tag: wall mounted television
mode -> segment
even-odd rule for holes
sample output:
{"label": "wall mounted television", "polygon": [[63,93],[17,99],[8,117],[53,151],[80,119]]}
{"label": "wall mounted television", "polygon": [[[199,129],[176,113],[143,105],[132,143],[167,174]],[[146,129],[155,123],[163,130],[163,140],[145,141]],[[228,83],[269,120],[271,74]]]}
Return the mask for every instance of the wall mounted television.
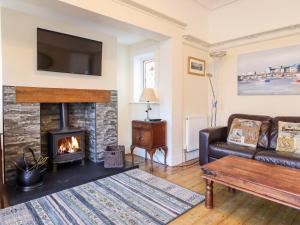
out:
{"label": "wall mounted television", "polygon": [[75,36],[67,34],[61,33],[39,28],[37,28],[37,69],[43,71],[47,71],[67,73],[87,75],[101,76],[102,60],[102,42],[97,41]]}

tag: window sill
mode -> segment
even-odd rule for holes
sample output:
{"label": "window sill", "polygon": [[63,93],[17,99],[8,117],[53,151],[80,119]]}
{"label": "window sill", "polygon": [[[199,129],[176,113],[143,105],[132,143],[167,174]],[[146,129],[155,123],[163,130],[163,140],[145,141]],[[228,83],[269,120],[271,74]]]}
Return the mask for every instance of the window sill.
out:
{"label": "window sill", "polygon": [[[128,103],[130,104],[148,104],[145,102],[132,101],[130,102]],[[158,105],[161,103],[157,102],[150,102],[151,105]]]}

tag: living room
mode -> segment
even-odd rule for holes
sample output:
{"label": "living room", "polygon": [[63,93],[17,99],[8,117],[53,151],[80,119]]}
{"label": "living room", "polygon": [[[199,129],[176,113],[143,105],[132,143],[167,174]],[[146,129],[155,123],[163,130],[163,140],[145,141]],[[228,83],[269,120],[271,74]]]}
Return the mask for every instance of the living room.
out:
{"label": "living room", "polygon": [[[295,0],[172,0],[88,0],[84,1],[64,0],[1,0],[0,13],[1,127],[1,147],[0,224],[232,224],[300,224],[300,191],[297,184],[300,178],[300,154],[297,148],[297,137],[300,109],[296,104],[300,93],[298,52],[300,37],[299,1]],[[244,138],[243,132],[250,134]],[[294,145],[287,149],[286,144]]]}

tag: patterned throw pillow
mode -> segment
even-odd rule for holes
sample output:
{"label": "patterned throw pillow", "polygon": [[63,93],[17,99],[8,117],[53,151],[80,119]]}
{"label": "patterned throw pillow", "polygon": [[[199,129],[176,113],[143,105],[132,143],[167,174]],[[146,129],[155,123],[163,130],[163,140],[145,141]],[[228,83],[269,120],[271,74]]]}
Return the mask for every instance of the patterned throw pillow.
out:
{"label": "patterned throw pillow", "polygon": [[241,119],[235,118],[232,123],[230,131],[227,140],[228,143],[232,143],[240,145],[245,146],[256,148],[259,136],[260,128],[262,123],[259,121],[245,119]]}
{"label": "patterned throw pillow", "polygon": [[280,151],[300,153],[300,123],[295,123],[278,121],[278,135],[277,142],[276,151]]}
{"label": "patterned throw pillow", "polygon": [[258,140],[257,147],[261,148],[268,149],[269,143],[269,136],[271,123],[269,122],[271,121],[265,120],[260,122],[262,122],[260,129],[259,139]]}

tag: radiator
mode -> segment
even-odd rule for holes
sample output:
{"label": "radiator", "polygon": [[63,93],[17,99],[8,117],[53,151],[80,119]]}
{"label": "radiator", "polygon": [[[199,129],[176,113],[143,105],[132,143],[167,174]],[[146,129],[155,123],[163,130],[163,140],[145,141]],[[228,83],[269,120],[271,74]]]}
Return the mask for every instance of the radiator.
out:
{"label": "radiator", "polygon": [[188,152],[200,149],[199,148],[199,131],[202,129],[207,128],[207,117],[205,116],[188,116],[186,117],[185,118],[185,148],[187,152]]}

